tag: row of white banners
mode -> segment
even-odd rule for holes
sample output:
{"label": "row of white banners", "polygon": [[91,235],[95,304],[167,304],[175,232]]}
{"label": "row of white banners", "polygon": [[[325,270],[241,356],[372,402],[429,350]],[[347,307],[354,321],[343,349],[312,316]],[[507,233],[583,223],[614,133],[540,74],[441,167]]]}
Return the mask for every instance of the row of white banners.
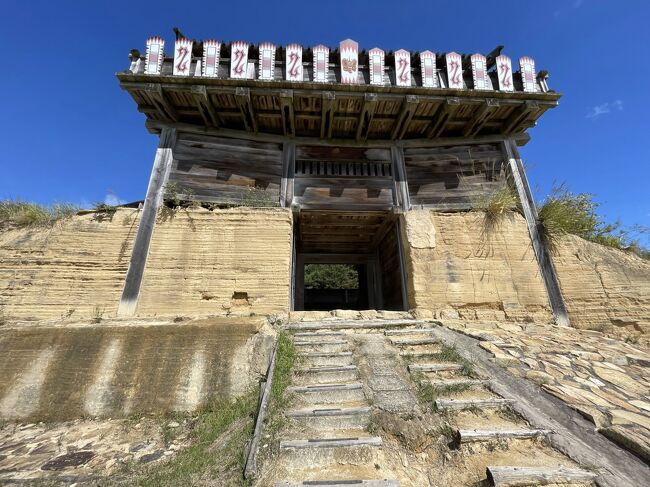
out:
{"label": "row of white banners", "polygon": [[[453,52],[445,54],[446,81],[438,72],[436,64],[436,54],[430,51],[419,52],[421,87],[462,89],[466,88],[463,78],[462,58],[460,54]],[[304,48],[296,44],[286,45],[285,79],[294,82],[310,81],[324,83],[331,82],[329,76],[329,48],[320,44],[313,48],[313,71],[311,80],[304,80],[302,56]],[[341,70],[340,82],[344,84],[359,84],[358,43],[349,39],[341,42],[339,51]],[[248,58],[250,44],[243,42],[233,42],[231,46],[230,65],[230,79],[255,79],[255,66]],[[203,55],[195,65],[194,76],[218,78],[221,42],[206,39],[203,43]],[[175,41],[172,75],[177,76],[190,76],[192,56],[193,41],[182,38]],[[160,75],[164,58],[164,40],[158,36],[147,39],[144,73],[150,75]],[[275,75],[276,45],[269,43],[263,43],[258,46],[259,50],[258,79],[268,81],[279,80]],[[394,52],[395,85],[405,87],[412,87],[411,52],[402,49]],[[391,83],[385,76],[385,52],[378,48],[369,49],[369,81],[371,85],[383,86]],[[473,82],[473,88],[477,90],[489,90],[493,89],[487,70],[486,56],[475,54],[470,57]],[[498,83],[497,90],[508,92],[514,91],[512,63],[508,56],[500,55],[495,58]],[[519,61],[523,92],[539,92],[536,80],[535,63],[532,58],[524,56]],[[131,65],[131,72],[138,72],[141,60],[137,59]]]}

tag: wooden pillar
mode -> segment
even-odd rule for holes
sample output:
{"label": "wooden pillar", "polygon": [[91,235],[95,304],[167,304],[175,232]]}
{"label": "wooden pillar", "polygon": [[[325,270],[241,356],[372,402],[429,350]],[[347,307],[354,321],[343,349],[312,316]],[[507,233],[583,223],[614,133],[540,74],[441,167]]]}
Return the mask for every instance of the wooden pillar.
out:
{"label": "wooden pillar", "polygon": [[294,142],[284,142],[283,146],[282,167],[282,174],[280,192],[280,207],[291,207],[293,201],[294,193],[295,161],[295,154],[296,150]]}
{"label": "wooden pillar", "polygon": [[521,160],[516,144],[515,139],[508,139],[502,142],[502,149],[507,161],[521,202],[534,250],[544,281],[552,311],[558,326],[570,326],[568,312],[560,288],[556,272],[548,249],[542,236],[536,207]]}
{"label": "wooden pillar", "polygon": [[173,160],[172,150],[176,140],[176,129],[170,128],[163,128],[161,133],[158,147],[156,153],[145,200],[131,257],[118,310],[118,316],[131,316],[135,313],[147,258],[158,211],[163,199],[164,187],[167,181]]}
{"label": "wooden pillar", "polygon": [[391,147],[391,153],[393,173],[394,186],[393,188],[395,195],[396,206],[403,211],[408,211],[410,208],[410,198],[408,188],[404,156],[403,147],[395,145]]}
{"label": "wooden pillar", "polygon": [[401,290],[403,306],[403,310],[409,310],[408,295],[408,278],[406,264],[406,258],[404,250],[404,245],[402,241],[401,218],[398,215],[395,223],[396,239],[398,246],[398,251],[400,270],[401,286]]}

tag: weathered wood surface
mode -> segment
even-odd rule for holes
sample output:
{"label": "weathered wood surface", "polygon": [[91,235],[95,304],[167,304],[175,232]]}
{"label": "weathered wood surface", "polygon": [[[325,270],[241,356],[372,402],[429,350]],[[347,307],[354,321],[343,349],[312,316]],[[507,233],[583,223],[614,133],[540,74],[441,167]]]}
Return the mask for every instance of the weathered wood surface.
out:
{"label": "weathered wood surface", "polygon": [[514,401],[507,399],[496,398],[492,399],[472,399],[468,400],[454,399],[437,399],[435,402],[437,409],[442,410],[462,410],[475,408],[480,409],[489,409],[502,408],[511,405]]}
{"label": "weathered wood surface", "polygon": [[176,142],[176,129],[167,128],[161,132],[159,143],[154,162],[135,241],[132,252],[118,311],[119,316],[129,316],[134,314],[136,309],[150,245],[156,220],[158,210],[163,201],[164,189],[168,179],[173,159],[173,148]]}
{"label": "weathered wood surface", "polygon": [[503,142],[503,148],[504,154],[507,158],[511,174],[520,199],[531,238],[532,243],[544,281],[553,313],[557,324],[561,326],[570,326],[569,315],[561,291],[556,271],[547,246],[540,231],[540,225],[537,210],[515,142],[510,139]]}
{"label": "weathered wood surface", "polygon": [[451,371],[455,371],[462,370],[463,366],[461,364],[449,363],[435,363],[431,364],[412,364],[408,365],[409,372],[432,372]]}
{"label": "weathered wood surface", "polygon": [[261,437],[266,415],[274,379],[276,358],[277,356],[278,342],[276,342],[267,372],[266,381],[263,390],[255,426],[246,461],[244,472],[244,477],[248,479],[254,476],[257,466],[256,460],[259,447],[259,442]]}
{"label": "weathered wood surface", "polygon": [[598,475],[593,472],[575,468],[563,467],[528,467],[506,466],[488,466],[486,471],[488,479],[495,487],[511,487],[530,486],[554,484],[567,484],[592,481],[596,479]]}
{"label": "weathered wood surface", "polygon": [[537,429],[501,430],[476,430],[457,430],[455,438],[457,444],[476,442],[487,441],[501,439],[529,439],[548,436],[547,435],[551,434],[551,430]]}

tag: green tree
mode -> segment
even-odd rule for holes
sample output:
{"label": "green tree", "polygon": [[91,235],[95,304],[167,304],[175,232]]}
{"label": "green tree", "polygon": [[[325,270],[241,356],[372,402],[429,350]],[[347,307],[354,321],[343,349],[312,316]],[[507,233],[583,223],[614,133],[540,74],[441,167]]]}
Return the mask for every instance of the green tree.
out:
{"label": "green tree", "polygon": [[358,272],[354,266],[349,264],[306,264],[305,269],[304,278],[305,288],[310,289],[358,289],[359,285]]}

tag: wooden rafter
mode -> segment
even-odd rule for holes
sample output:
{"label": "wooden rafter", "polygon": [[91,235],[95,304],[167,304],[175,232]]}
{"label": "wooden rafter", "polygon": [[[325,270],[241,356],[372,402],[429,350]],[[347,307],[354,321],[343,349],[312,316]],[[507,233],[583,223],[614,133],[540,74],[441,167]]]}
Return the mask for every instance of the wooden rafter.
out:
{"label": "wooden rafter", "polygon": [[238,106],[240,110],[246,130],[250,132],[257,132],[257,123],[251,101],[249,88],[238,87],[235,94]]}
{"label": "wooden rafter", "polygon": [[280,95],[280,100],[282,119],[283,132],[285,136],[295,136],[295,117],[293,99],[293,90],[283,90]]}
{"label": "wooden rafter", "polygon": [[373,93],[365,93],[364,98],[363,107],[359,116],[356,135],[356,141],[365,141],[367,138],[377,104],[377,95]]}
{"label": "wooden rafter", "polygon": [[463,130],[463,136],[473,136],[478,134],[486,123],[490,120],[491,116],[500,105],[497,99],[487,99],[475,112],[472,118],[465,126]]}
{"label": "wooden rafter", "polygon": [[431,124],[427,130],[426,134],[427,138],[439,137],[445,128],[448,122],[460,105],[460,100],[456,97],[448,97],[444,103],[442,103],[433,117]]}
{"label": "wooden rafter", "polygon": [[219,127],[220,125],[218,115],[214,109],[208,97],[206,87],[199,85],[192,85],[192,92],[199,112],[206,126],[211,127]]}
{"label": "wooden rafter", "polygon": [[395,140],[402,139],[414,114],[419,103],[419,97],[412,95],[406,95],[403,100],[400,111],[393,127],[391,134],[391,139]]}
{"label": "wooden rafter", "polygon": [[332,92],[323,92],[322,95],[321,127],[321,132],[320,137],[324,139],[325,138],[331,138],[332,134],[332,130],[334,113],[334,106],[335,94]]}

